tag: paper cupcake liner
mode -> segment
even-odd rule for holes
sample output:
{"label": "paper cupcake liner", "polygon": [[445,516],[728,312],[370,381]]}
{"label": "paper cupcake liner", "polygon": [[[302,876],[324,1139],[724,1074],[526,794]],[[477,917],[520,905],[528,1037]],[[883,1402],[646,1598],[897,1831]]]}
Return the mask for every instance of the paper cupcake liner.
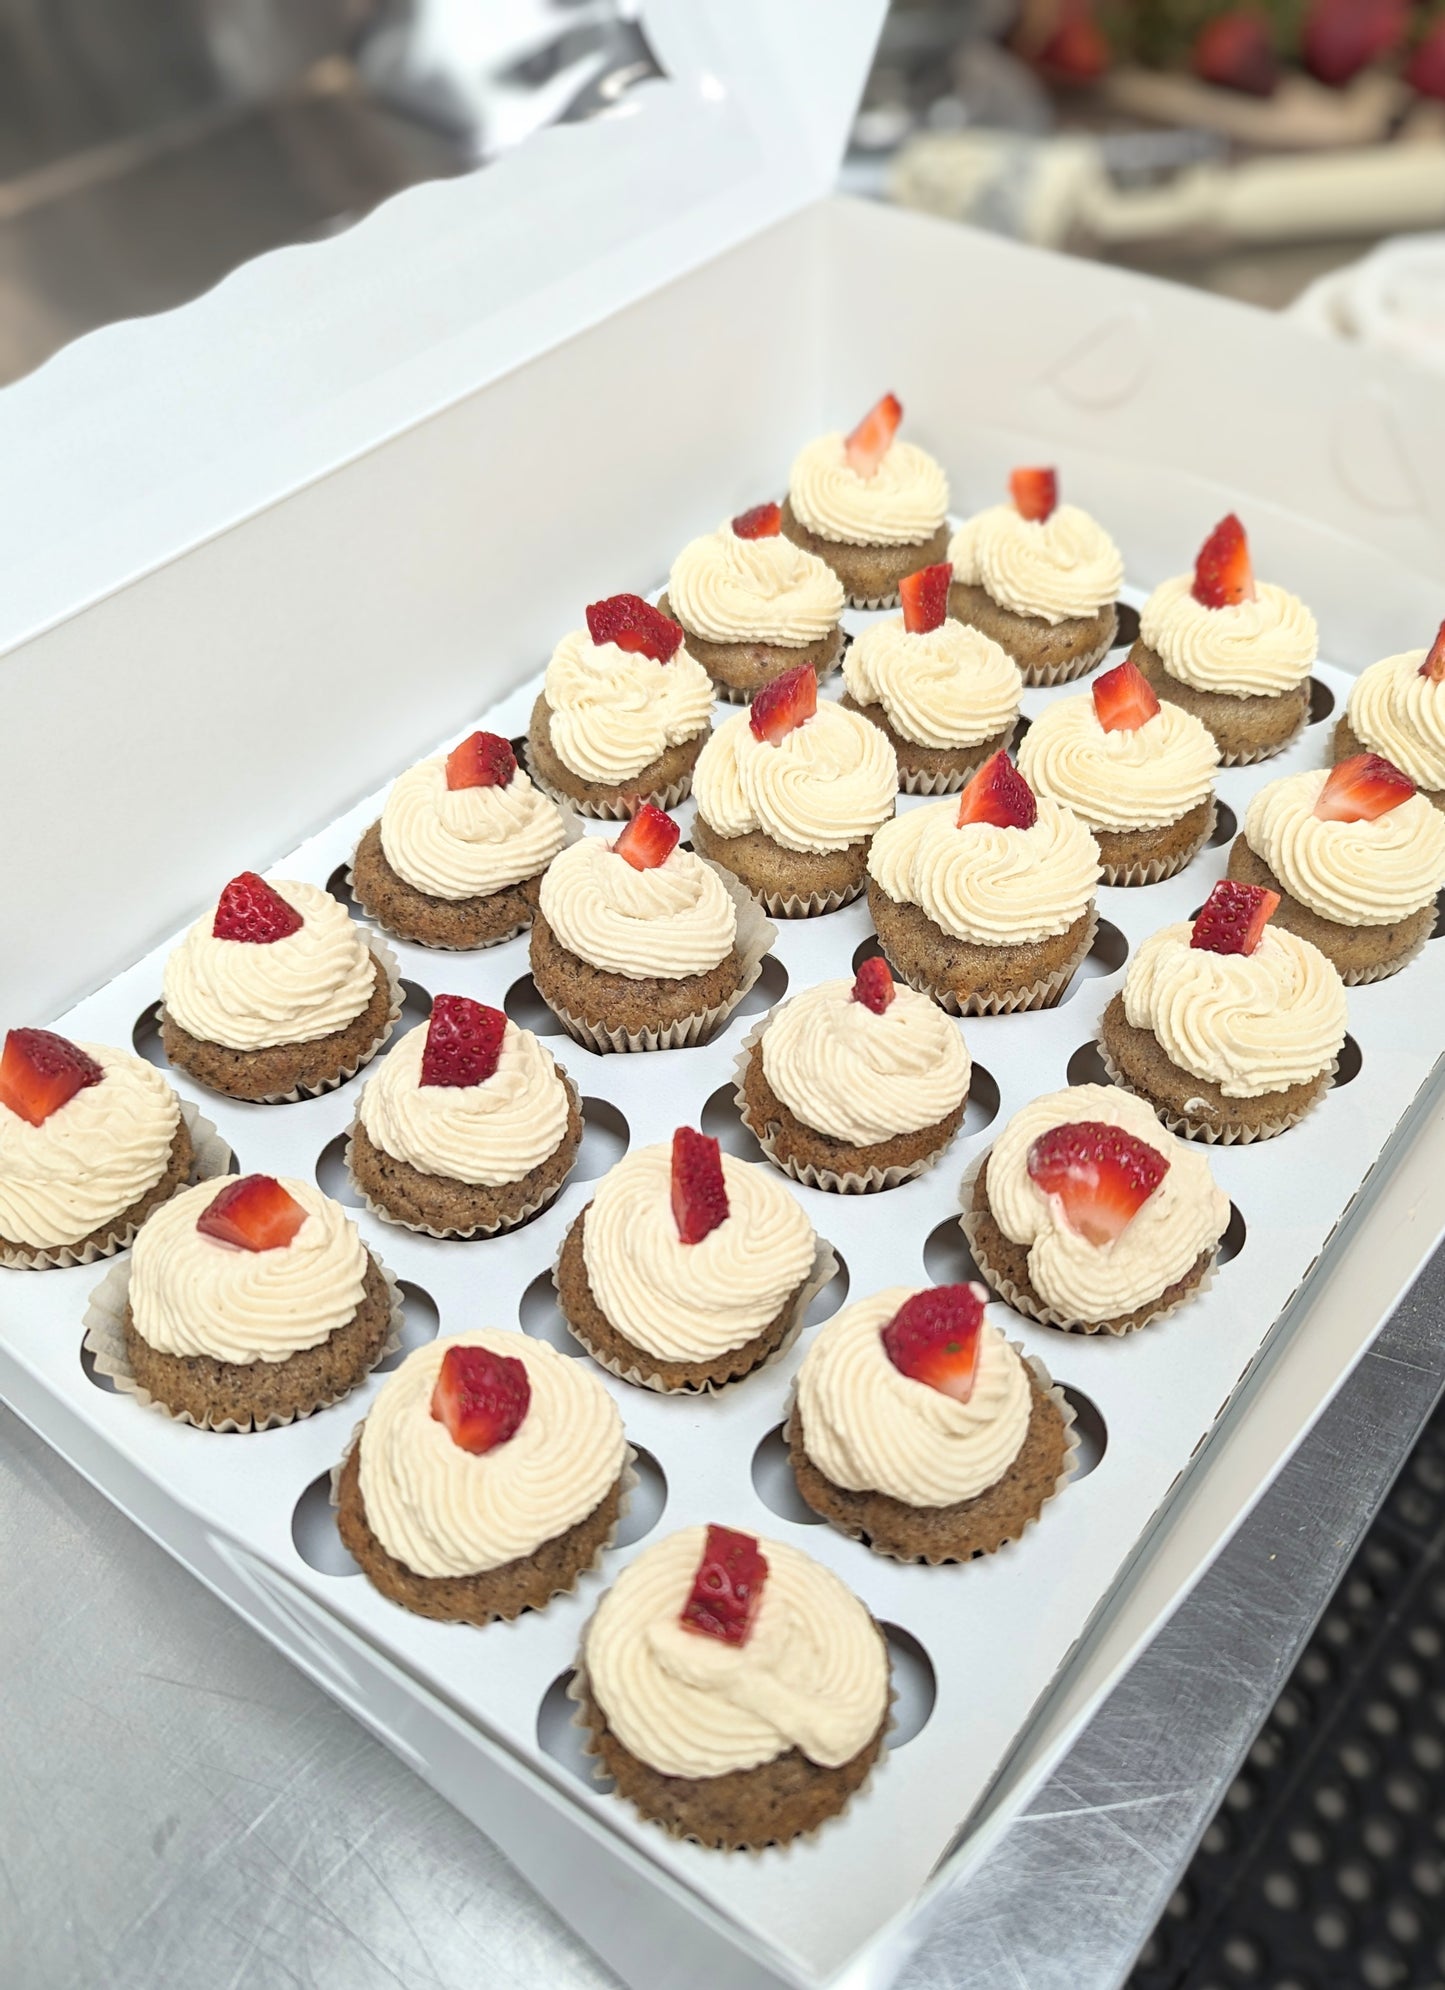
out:
{"label": "paper cupcake liner", "polygon": [[[577,1156],[562,1177],[512,1217],[492,1225],[476,1225],[461,1229],[441,1229],[425,1224],[410,1222],[393,1214],[371,1197],[357,1179],[351,1165],[352,1142],[358,1122],[355,1117],[347,1131],[344,1158],[348,1177],[367,1210],[384,1223],[443,1241],[485,1239],[519,1228],[551,1203],[565,1186],[575,1168]],[[557,1064],[556,1069],[566,1088],[572,1105],[581,1111],[581,1096],[570,1074]]]}
{"label": "paper cupcake liner", "polygon": [[855,901],[866,889],[866,875],[856,885],[841,891],[820,892],[804,895],[793,893],[759,894],[763,907],[774,918],[796,919],[821,916]]}
{"label": "paper cupcake liner", "polygon": [[1063,664],[1048,665],[1026,664],[1017,659],[1025,687],[1038,688],[1070,682],[1085,675],[1099,664],[1115,645],[1112,635],[1108,640],[1096,646],[1092,652]]}
{"label": "paper cupcake liner", "polygon": [[[199,1421],[187,1411],[174,1411],[153,1396],[139,1383],[130,1365],[123,1327],[133,1261],[127,1259],[114,1266],[93,1289],[84,1317],[83,1347],[93,1355],[95,1370],[114,1384],[117,1390],[176,1422],[219,1432],[242,1433],[285,1427],[343,1400],[361,1379],[306,1412],[289,1416],[274,1415],[257,1424],[254,1420],[242,1423],[233,1418]],[[400,1347],[403,1322],[403,1305],[395,1277],[368,1246],[368,1256],[381,1272],[390,1298],[389,1332],[371,1365],[372,1369]]]}
{"label": "paper cupcake liner", "polygon": [[[624,1359],[600,1353],[569,1320],[569,1331],[595,1362],[622,1381],[654,1392],[687,1396],[712,1395],[772,1365],[792,1347],[801,1332],[809,1305],[839,1271],[839,1262],[828,1240],[815,1236],[815,1251],[812,1269],[793,1302],[792,1317],[777,1346],[762,1360],[750,1363],[721,1380],[670,1388],[657,1378],[645,1375],[636,1366],[629,1366]],[[565,1233],[555,1255],[552,1270],[553,1283],[560,1295],[559,1272],[562,1249],[566,1240]]]}
{"label": "paper cupcake liner", "polygon": [[1367,968],[1355,969],[1348,972],[1341,971],[1342,978],[1347,986],[1368,985],[1391,977],[1412,963],[1421,954],[1432,934],[1428,928],[1413,947],[1395,963]]}
{"label": "paper cupcake liner", "polygon": [[637,793],[616,800],[598,801],[577,798],[552,787],[529,760],[527,770],[534,785],[555,802],[582,816],[594,819],[627,821],[644,800],[665,811],[672,809],[690,794],[692,783],[692,768],[665,788],[651,790],[645,794]]}
{"label": "paper cupcake liner", "polygon": [[[1015,1532],[1002,1539],[994,1549],[965,1558],[970,1561],[985,1559],[1020,1540],[1041,1518],[1048,1504],[1060,1493],[1078,1469],[1081,1444],[1076,1412],[1060,1385],[1055,1384],[1043,1361],[1016,1341],[1007,1343],[1035,1376],[1046,1395],[1058,1411],[1064,1427],[1065,1449],[1061,1468],[1050,1491],[1045,1494],[1036,1513],[1029,1514]],[[872,1553],[905,1566],[957,1566],[961,1560],[958,1556],[920,1554],[904,1555],[875,1545],[862,1529],[848,1526],[828,1516],[819,1516],[837,1532],[864,1543]],[[795,1379],[787,1401],[784,1423],[784,1437],[790,1441],[797,1386]]]}
{"label": "paper cupcake liner", "polygon": [[1225,767],[1253,765],[1287,751],[1299,740],[1309,723],[1308,710],[1299,724],[1290,735],[1278,744],[1235,753],[1221,753],[1221,765]]}
{"label": "paper cupcake liner", "polygon": [[576,1016],[555,1001],[547,1004],[576,1042],[597,1052],[643,1052],[693,1046],[713,1036],[760,978],[764,958],[778,935],[775,927],[765,918],[757,901],[729,871],[705,858],[733,899],[737,914],[735,943],[744,963],[739,982],[726,1001],[707,1010],[654,1029],[628,1031]]}
{"label": "paper cupcake liner", "polygon": [[975,993],[961,1002],[957,996],[937,989],[924,979],[907,975],[890,960],[890,965],[916,991],[927,995],[946,1012],[957,1016],[1007,1014],[1050,1006],[1058,999],[1089,953],[1097,932],[1098,914],[1094,905],[1085,935],[1074,955],[1054,973],[1022,990],[1011,991],[999,996]]}
{"label": "paper cupcake liner", "polygon": [[[441,941],[406,940],[407,944],[417,945],[434,952],[476,953],[507,943],[527,931],[532,921],[528,919],[519,922],[509,930],[467,947]],[[555,797],[563,818],[564,838],[563,849],[580,839],[586,832],[571,802]],[[356,884],[354,873],[355,850],[346,870],[346,882],[355,903],[362,908],[368,919],[388,933],[393,931],[379,914],[366,905]],[[514,884],[528,881],[517,879]]]}
{"label": "paper cupcake liner", "polygon": [[1193,845],[1181,853],[1143,863],[1134,862],[1126,866],[1104,865],[1101,874],[1102,884],[1117,887],[1137,887],[1157,883],[1175,875],[1187,867],[1205,846],[1214,831],[1217,815],[1217,805],[1212,808],[1207,824]]}
{"label": "paper cupcake liner", "polygon": [[[35,1254],[21,1253],[0,1241],[0,1268],[39,1270],[84,1266],[112,1256],[132,1245],[141,1225],[130,1223],[102,1244],[88,1244],[80,1251],[66,1245]],[[191,1136],[194,1151],[191,1172],[176,1190],[227,1174],[233,1157],[232,1149],[212,1124],[187,1100],[179,1099],[180,1114]]]}
{"label": "paper cupcake liner", "polygon": [[[1252,1127],[1234,1125],[1222,1126],[1169,1113],[1147,1094],[1131,1084],[1113,1060],[1101,1036],[1096,1040],[1100,1056],[1110,1080],[1122,1090],[1143,1098],[1169,1130],[1182,1137],[1223,1145],[1244,1144],[1276,1137],[1295,1125],[1308,1114],[1325,1094],[1319,1094],[1298,1112]],[[1330,1064],[1331,1085],[1338,1068],[1338,1056]]]}
{"label": "paper cupcake liner", "polygon": [[900,597],[897,586],[883,594],[867,597],[852,593],[847,593],[847,606],[860,610],[881,610],[899,607]]}
{"label": "paper cupcake liner", "polygon": [[743,1122],[773,1166],[798,1183],[831,1193],[858,1194],[884,1191],[921,1176],[939,1163],[957,1134],[950,1136],[935,1152],[910,1165],[896,1164],[887,1167],[871,1166],[863,1172],[843,1173],[784,1158],[777,1151],[775,1138],[749,1118],[743,1083],[752,1050],[759,1044],[768,1024],[786,1003],[781,1004],[764,1016],[744,1038],[734,1062],[736,1085],[733,1098]]}
{"label": "paper cupcake liner", "polygon": [[904,771],[900,769],[899,780],[899,792],[913,795],[937,796],[961,791],[971,777],[968,773],[957,770],[942,772],[930,775],[919,771]]}

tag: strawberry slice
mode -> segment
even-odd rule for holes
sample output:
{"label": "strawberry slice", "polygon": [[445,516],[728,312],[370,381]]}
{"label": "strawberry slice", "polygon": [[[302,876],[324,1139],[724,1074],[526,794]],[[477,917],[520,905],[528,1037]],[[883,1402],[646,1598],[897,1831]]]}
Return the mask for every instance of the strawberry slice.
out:
{"label": "strawberry slice", "polygon": [[1099,724],[1106,733],[1119,730],[1136,731],[1161,711],[1160,703],[1148,680],[1131,660],[1127,659],[1119,665],[1096,679],[1092,686],[1092,696]]}
{"label": "strawberry slice", "polygon": [[815,715],[817,708],[817,677],[812,667],[805,664],[783,674],[760,689],[751,702],[749,716],[750,730],[759,741],[778,746],[793,731]]}
{"label": "strawberry slice", "polygon": [[484,1083],[496,1073],[507,1022],[504,1012],[463,996],[443,994],[434,997],[421,1064],[419,1083],[421,1087],[464,1088]]}
{"label": "strawberry slice", "polygon": [[902,407],[896,396],[889,392],[882,397],[846,438],[845,450],[848,463],[858,476],[867,480],[874,475],[891,445],[902,418]]}
{"label": "strawberry slice", "polygon": [[1319,820],[1346,823],[1375,820],[1407,801],[1416,793],[1415,784],[1383,756],[1366,751],[1337,764],[1330,772],[1315,805],[1314,814]]}
{"label": "strawberry slice", "polygon": [[58,1034],[41,1029],[19,1028],[8,1031],[0,1061],[0,1104],[33,1126],[39,1126],[77,1093],[103,1081],[104,1069],[78,1046]]}
{"label": "strawberry slice", "polygon": [[959,827],[980,823],[1001,827],[1029,828],[1037,821],[1037,805],[1034,795],[1005,750],[1000,750],[982,765],[962,791],[956,820]]}
{"label": "strawberry slice", "polygon": [[1254,599],[1256,592],[1245,531],[1238,517],[1231,513],[1222,520],[1206,540],[1197,558],[1192,596],[1207,608],[1218,609]]}
{"label": "strawberry slice", "polygon": [[735,536],[746,539],[755,539],[779,535],[781,527],[781,508],[777,502],[771,501],[754,506],[731,520],[731,528]]}
{"label": "strawberry slice", "polygon": [[1304,65],[1321,81],[1336,88],[1348,82],[1357,73],[1398,46],[1406,34],[1410,11],[1408,0],[1311,0],[1303,25],[1301,40]]}
{"label": "strawberry slice", "polygon": [[711,1523],[691,1590],[680,1615],[681,1627],[739,1648],[747,1642],[762,1595],[769,1567],[757,1537]]}
{"label": "strawberry slice", "polygon": [[456,1344],[446,1349],[429,1404],[431,1416],[444,1425],[456,1446],[474,1455],[483,1455],[512,1438],[526,1417],[530,1403],[530,1382],[525,1364],[516,1357],[498,1355],[483,1346]]}
{"label": "strawberry slice", "polygon": [[1206,82],[1260,97],[1271,96],[1279,80],[1280,70],[1266,21],[1249,7],[1238,7],[1203,24],[1193,43],[1189,61],[1195,75]]}
{"label": "strawberry slice", "polygon": [[1052,468],[1015,468],[1009,479],[1010,494],[1016,509],[1025,520],[1042,523],[1052,515],[1058,504],[1058,473]]}
{"label": "strawberry slice", "polygon": [[663,811],[650,802],[643,802],[613,843],[612,849],[638,870],[661,867],[676,846],[680,836],[679,825]]}
{"label": "strawberry slice", "polygon": [[1418,674],[1439,683],[1445,677],[1445,621],[1442,621],[1436,637],[1421,666]]}
{"label": "strawberry slice", "polygon": [[639,596],[632,594],[620,594],[589,605],[586,610],[586,623],[593,642],[599,646],[611,643],[627,652],[644,654],[656,661],[666,662],[675,654],[684,639],[681,627]]}
{"label": "strawberry slice", "polygon": [[721,1161],[720,1141],[683,1126],[674,1131],[671,1159],[671,1205],[681,1243],[698,1244],[729,1217],[729,1204]]}
{"label": "strawberry slice", "polygon": [[1251,955],[1258,945],[1267,922],[1280,903],[1280,895],[1264,887],[1223,878],[1215,884],[1194,922],[1190,944],[1192,948],[1223,954]]}
{"label": "strawberry slice", "polygon": [[1116,1126],[1104,1122],[1083,1120],[1051,1127],[1031,1144],[1026,1163],[1028,1174],[1044,1194],[1059,1197],[1067,1227],[1093,1245],[1102,1246],[1114,1242],[1167,1174],[1171,1162],[1157,1148]]}
{"label": "strawberry slice", "polygon": [[882,1329],[883,1347],[891,1363],[902,1374],[961,1402],[969,1401],[976,1378],[986,1295],[981,1287],[973,1283],[944,1285],[914,1293]]}
{"label": "strawberry slice", "polygon": [[882,1015],[894,1000],[895,984],[890,968],[883,958],[877,955],[866,958],[857,970],[852,991],[852,998],[876,1014]]}
{"label": "strawberry slice", "polygon": [[510,743],[499,735],[478,730],[452,750],[446,761],[446,785],[451,791],[479,787],[507,787],[517,773],[517,761]]}
{"label": "strawberry slice", "polygon": [[912,634],[926,633],[940,627],[946,618],[948,596],[953,572],[951,562],[946,561],[929,566],[906,577],[900,583],[899,590],[905,628]]}
{"label": "strawberry slice", "polygon": [[256,873],[248,871],[240,874],[226,885],[219,898],[212,929],[213,937],[250,944],[272,944],[299,931],[304,923],[302,915]]}
{"label": "strawberry slice", "polygon": [[197,1232],[246,1251],[257,1253],[289,1246],[306,1220],[306,1209],[272,1176],[255,1173],[226,1183],[197,1219]]}

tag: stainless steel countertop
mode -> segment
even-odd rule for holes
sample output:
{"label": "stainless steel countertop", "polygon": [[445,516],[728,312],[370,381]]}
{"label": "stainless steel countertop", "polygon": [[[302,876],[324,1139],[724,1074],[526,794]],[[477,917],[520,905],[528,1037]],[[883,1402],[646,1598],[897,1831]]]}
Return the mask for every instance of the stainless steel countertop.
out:
{"label": "stainless steel countertop", "polygon": [[[0,1672],[6,1709],[0,1736],[0,1979],[11,1990],[193,1990],[197,1983],[235,1990],[477,1990],[601,1990],[617,1981],[563,1926],[487,1841],[0,1407]],[[1445,1380],[1445,1249],[1441,1249],[1316,1429],[1204,1581],[1116,1689],[1041,1792],[958,1896],[942,1902],[899,1990],[1109,1990],[1123,1980]],[[686,1958],[656,1990],[685,1990]]]}

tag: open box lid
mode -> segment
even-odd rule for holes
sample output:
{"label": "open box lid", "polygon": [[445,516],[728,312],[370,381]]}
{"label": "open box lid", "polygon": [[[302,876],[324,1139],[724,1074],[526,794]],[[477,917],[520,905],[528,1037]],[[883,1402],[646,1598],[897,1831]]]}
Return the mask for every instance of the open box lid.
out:
{"label": "open box lid", "polygon": [[275,251],[244,265],[200,299],[155,318],[107,326],[77,341],[0,396],[1,517],[8,580],[0,598],[0,654],[59,621],[793,211],[831,188],[886,8],[886,0],[642,0],[636,16],[666,76],[638,85],[606,116],[546,130],[484,171],[411,187],[332,240]]}

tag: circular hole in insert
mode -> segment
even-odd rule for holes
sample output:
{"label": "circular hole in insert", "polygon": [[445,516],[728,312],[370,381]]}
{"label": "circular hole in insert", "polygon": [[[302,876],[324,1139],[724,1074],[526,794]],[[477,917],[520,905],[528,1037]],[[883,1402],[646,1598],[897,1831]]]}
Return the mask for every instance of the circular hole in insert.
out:
{"label": "circular hole in insert", "polygon": [[404,978],[401,983],[403,998],[402,1008],[391,1041],[396,1042],[406,1033],[429,1020],[432,1004],[431,994],[419,984]]}
{"label": "circular hole in insert", "polygon": [[526,757],[528,746],[528,738],[525,733],[512,738],[510,742],[514,755],[520,766],[526,767]]}
{"label": "circular hole in insert", "polygon": [[614,1545],[619,1548],[630,1547],[647,1536],[658,1524],[666,1505],[668,1488],[665,1475],[654,1455],[642,1447],[635,1447],[634,1469],[639,1481],[632,1491],[628,1506],[620,1521]]}
{"label": "circular hole in insert", "polygon": [[529,972],[513,983],[503,999],[503,1008],[512,1022],[540,1037],[560,1036],[565,1034],[563,1026],[541,996]]}
{"label": "circular hole in insert", "polygon": [[1247,1226],[1237,1204],[1231,1203],[1230,1217],[1218,1247],[1217,1262],[1222,1265],[1230,1262],[1238,1256],[1244,1247],[1247,1235]]}
{"label": "circular hole in insert", "polygon": [[[851,965],[855,975],[866,959],[877,957],[882,957],[883,951],[879,940],[876,934],[871,934],[854,949]],[[1441,898],[1445,898],[1444,892]]]}
{"label": "circular hole in insert", "polygon": [[558,1302],[558,1296],[550,1270],[539,1273],[526,1287],[519,1304],[519,1319],[523,1331],[533,1337],[545,1341],[560,1352],[575,1358],[585,1356],[587,1351],[572,1334]]}
{"label": "circular hole in insert", "polygon": [[137,1018],[132,1030],[132,1043],[137,1054],[161,1070],[172,1069],[162,1044],[160,1021],[161,1002],[157,1000],[146,1007]]}
{"label": "circular hole in insert", "polygon": [[896,1624],[884,1622],[880,1626],[888,1646],[891,1669],[891,1681],[895,1697],[892,1709],[893,1725],[884,1740],[889,1751],[899,1749],[915,1738],[927,1724],[936,1702],[937,1690],[935,1671],[926,1649],[914,1635]]}
{"label": "circular hole in insert", "polygon": [[758,980],[743,998],[734,1013],[738,1016],[749,1016],[764,1013],[783,999],[788,989],[789,979],[787,968],[773,954],[764,956]]}
{"label": "circular hole in insert", "polygon": [[735,1102],[733,1081],[729,1081],[715,1090],[704,1104],[700,1122],[701,1132],[719,1140],[723,1151],[737,1158],[751,1162],[762,1162],[766,1159],[758,1142],[742,1120]]}
{"label": "circular hole in insert", "polygon": [[1347,1034],[1339,1053],[1334,1085],[1339,1088],[1349,1084],[1359,1075],[1364,1060],[1356,1039]]}
{"label": "circular hole in insert", "polygon": [[846,1263],[836,1246],[831,1246],[838,1267],[832,1277],[813,1298],[806,1312],[804,1322],[805,1329],[816,1327],[836,1313],[846,1301],[850,1285],[850,1274]]}
{"label": "circular hole in insert", "polygon": [[569,1772],[577,1781],[595,1793],[610,1787],[610,1779],[598,1778],[594,1773],[598,1760],[585,1752],[585,1731],[573,1724],[578,1705],[567,1695],[575,1674],[569,1669],[556,1677],[543,1695],[537,1714],[537,1742],[543,1752]]}
{"label": "circular hole in insert", "polygon": [[755,1449],[751,1464],[751,1477],[756,1494],[770,1512],[787,1521],[803,1525],[823,1524],[822,1516],[814,1512],[800,1496],[791,1464],[783,1424],[778,1424],[767,1432]]}
{"label": "circular hole in insert", "polygon": [[1327,685],[1317,678],[1311,677],[1309,681],[1309,704],[1308,723],[1312,725],[1319,724],[1331,716],[1335,709],[1336,702],[1335,695]]}
{"label": "circular hole in insert", "polygon": [[1235,812],[1229,804],[1221,800],[1216,800],[1215,827],[1207,840],[1207,847],[1218,848],[1232,842],[1238,831],[1238,820]]}
{"label": "circular hole in insert", "polygon": [[1025,715],[1020,715],[1016,722],[1011,741],[1008,750],[1016,757],[1019,748],[1031,728],[1032,719]]}
{"label": "circular hole in insert", "polygon": [[1000,1089],[996,1080],[986,1068],[974,1062],[962,1128],[965,1137],[970,1137],[984,1130],[996,1118],[1000,1104]]}
{"label": "circular hole in insert", "polygon": [[932,1282],[939,1285],[968,1282],[982,1279],[958,1219],[950,1216],[938,1224],[924,1241],[923,1254],[925,1271]]}
{"label": "circular hole in insert", "polygon": [[389,1373],[401,1365],[410,1353],[434,1340],[440,1329],[441,1320],[439,1306],[430,1293],[412,1281],[399,1279],[398,1286],[402,1301],[402,1323],[399,1347],[377,1364],[376,1373]]}
{"label": "circular hole in insert", "polygon": [[311,1568],[329,1577],[345,1577],[361,1574],[360,1568],[341,1540],[336,1523],[336,1510],[331,1503],[331,1473],[327,1471],[317,1476],[302,1492],[293,1510],[291,1529],[293,1543],[299,1556]]}
{"label": "circular hole in insert", "polygon": [[601,1176],[627,1153],[630,1139],[630,1127],[621,1110],[608,1100],[584,1096],[581,1101],[584,1129],[573,1179],[579,1182],[591,1181]]}
{"label": "circular hole in insert", "polygon": [[1140,631],[1140,616],[1138,608],[1131,604],[1119,600],[1116,604],[1117,631],[1113,647],[1132,647],[1139,637]]}
{"label": "circular hole in insert", "polygon": [[336,1201],[350,1208],[364,1208],[364,1201],[345,1164],[345,1154],[349,1135],[342,1133],[333,1137],[322,1149],[317,1158],[314,1171],[317,1183],[324,1193]]}
{"label": "circular hole in insert", "polygon": [[1079,1389],[1065,1384],[1059,1384],[1063,1394],[1075,1411],[1075,1430],[1079,1439],[1079,1459],[1074,1478],[1081,1479],[1093,1472],[1101,1461],[1107,1448],[1108,1436],[1105,1419],[1093,1400]]}
{"label": "circular hole in insert", "polygon": [[363,916],[355,898],[349,882],[350,861],[337,865],[327,880],[325,889],[354,916],[359,917]]}
{"label": "circular hole in insert", "polygon": [[1098,1044],[1096,1040],[1090,1040],[1077,1048],[1070,1057],[1066,1069],[1067,1082],[1071,1085],[1108,1085],[1112,1083]]}
{"label": "circular hole in insert", "polygon": [[80,1364],[87,1380],[94,1386],[104,1392],[115,1394],[120,1393],[114,1381],[97,1370],[95,1355],[82,1339],[79,1351]]}
{"label": "circular hole in insert", "polygon": [[1100,918],[1092,945],[1075,979],[1107,976],[1122,969],[1128,958],[1128,941],[1123,932],[1110,921]]}

